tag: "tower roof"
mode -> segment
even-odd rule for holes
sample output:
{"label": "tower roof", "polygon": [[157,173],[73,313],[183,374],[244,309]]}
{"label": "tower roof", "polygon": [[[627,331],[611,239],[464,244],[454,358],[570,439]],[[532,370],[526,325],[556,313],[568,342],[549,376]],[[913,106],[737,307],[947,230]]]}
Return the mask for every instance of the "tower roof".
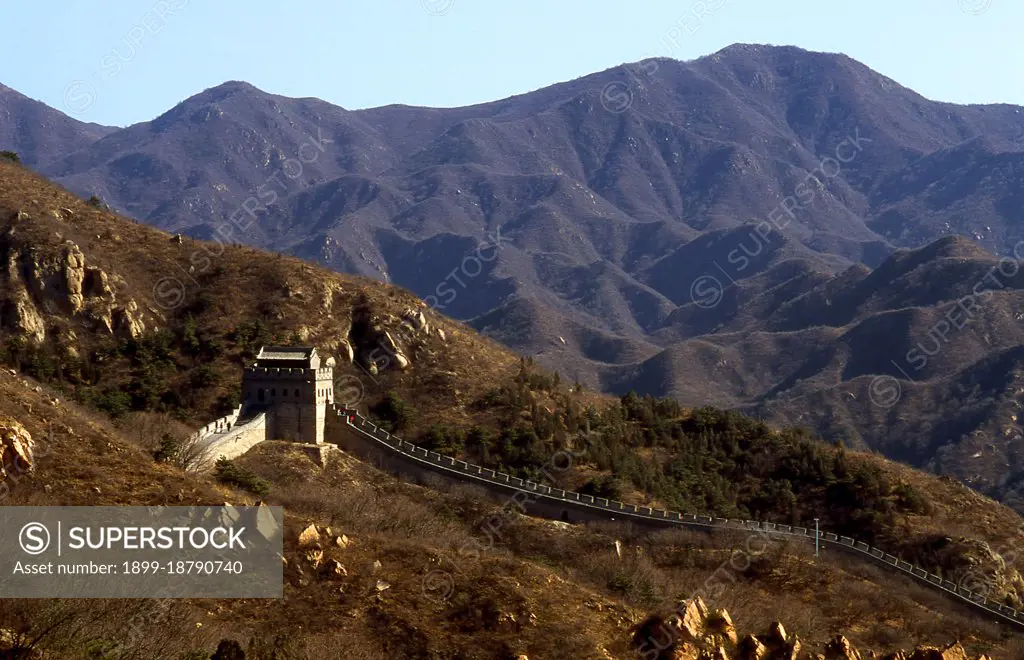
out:
{"label": "tower roof", "polygon": [[254,366],[258,368],[289,368],[318,369],[320,365],[320,360],[315,347],[275,346],[264,346],[256,357]]}

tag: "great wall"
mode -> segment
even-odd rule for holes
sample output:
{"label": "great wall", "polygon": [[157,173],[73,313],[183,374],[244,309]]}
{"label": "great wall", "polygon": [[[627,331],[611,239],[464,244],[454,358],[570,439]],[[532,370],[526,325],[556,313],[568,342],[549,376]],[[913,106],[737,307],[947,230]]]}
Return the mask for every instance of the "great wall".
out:
{"label": "great wall", "polygon": [[[280,370],[255,365],[245,371],[243,404],[229,415],[206,425],[192,436],[192,442],[201,449],[199,469],[209,469],[218,458],[236,458],[266,439],[292,440],[317,451],[322,460],[328,449],[336,447],[379,468],[430,486],[439,478],[454,483],[471,483],[499,498],[514,501],[519,509],[532,516],[574,523],[611,521],[658,529],[680,527],[711,531],[756,533],[771,539],[816,542],[912,578],[917,583],[964,603],[993,619],[1024,629],[1024,612],[987,599],[984,593],[973,592],[861,541],[829,532],[767,522],[727,519],[655,509],[568,491],[529,481],[430,451],[384,431],[352,409],[336,405],[324,382],[330,382],[333,360],[321,369],[315,349],[261,349],[260,360],[304,361],[305,379],[296,367]],[[277,397],[278,373],[286,377],[292,395]],[[306,351],[300,358],[287,351]]]}

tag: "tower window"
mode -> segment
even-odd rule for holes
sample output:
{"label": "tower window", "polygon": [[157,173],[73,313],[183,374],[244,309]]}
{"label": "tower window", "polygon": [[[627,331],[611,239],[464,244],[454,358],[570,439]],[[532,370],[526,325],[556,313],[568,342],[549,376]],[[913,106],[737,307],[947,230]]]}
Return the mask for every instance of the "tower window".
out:
{"label": "tower window", "polygon": [[261,403],[265,401],[265,391],[263,388],[259,388],[258,393],[258,399]]}
{"label": "tower window", "polygon": [[276,398],[276,388],[272,388],[271,391],[271,396],[272,398]]}
{"label": "tower window", "polygon": [[294,391],[294,397],[297,398],[299,397],[299,390],[297,389],[295,390]]}

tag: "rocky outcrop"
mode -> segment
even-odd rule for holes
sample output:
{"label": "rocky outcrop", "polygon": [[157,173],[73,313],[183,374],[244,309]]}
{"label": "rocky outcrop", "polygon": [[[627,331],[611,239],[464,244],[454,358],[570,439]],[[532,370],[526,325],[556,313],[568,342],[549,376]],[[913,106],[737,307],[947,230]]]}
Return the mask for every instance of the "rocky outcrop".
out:
{"label": "rocky outcrop", "polygon": [[429,335],[430,329],[422,310],[408,309],[403,313],[403,320],[409,324],[414,331],[425,335]]}
{"label": "rocky outcrop", "polygon": [[339,352],[346,357],[349,364],[353,364],[355,357],[354,350],[352,344],[347,340],[341,340],[339,347]]}
{"label": "rocky outcrop", "polygon": [[16,419],[0,414],[0,481],[5,481],[10,474],[16,476],[31,471],[34,467],[34,442],[30,433]]}
{"label": "rocky outcrop", "polygon": [[[917,649],[911,654],[907,656],[907,660],[971,660],[959,642],[958,642],[941,649],[934,647],[922,647]],[[986,660],[985,655],[979,660]]]}
{"label": "rocky outcrop", "polygon": [[[667,615],[654,614],[633,629],[633,646],[639,657],[651,660],[799,660],[805,658],[820,660],[863,660],[880,657],[873,652],[863,655],[845,636],[837,635],[820,650],[806,649],[796,635],[788,633],[781,622],[772,622],[764,634],[747,634],[740,637],[729,613],[722,608],[710,613],[700,597],[680,602],[674,611]],[[973,660],[958,642],[942,648],[921,647],[909,653],[901,651],[885,656],[885,660]],[[992,660],[985,655],[976,660]]]}
{"label": "rocky outcrop", "polygon": [[41,343],[46,337],[46,324],[26,291],[22,290],[15,292],[11,298],[0,305],[0,327],[11,329],[17,334],[28,339],[34,343]]}
{"label": "rocky outcrop", "polygon": [[144,333],[146,327],[137,304],[134,300],[129,300],[127,304],[123,307],[118,307],[113,310],[113,331],[115,335],[124,338],[137,338]]}
{"label": "rocky outcrop", "polygon": [[83,283],[83,295],[92,298],[106,298],[113,299],[114,292],[110,285],[108,276],[102,269],[95,267],[85,267],[85,277]]}
{"label": "rocky outcrop", "polygon": [[73,243],[66,245],[62,267],[63,271],[63,282],[66,298],[73,314],[81,312],[85,304],[85,299],[83,293],[83,286],[86,274],[85,267],[85,258],[79,247]]}
{"label": "rocky outcrop", "polygon": [[[61,327],[55,312],[62,310],[70,317],[79,317],[88,321],[101,331],[123,337],[136,338],[146,331],[145,317],[134,300],[118,306],[112,280],[116,279],[97,267],[87,265],[84,253],[75,242],[66,241],[57,253],[48,256],[36,248],[17,245],[17,228],[13,225],[0,239],[0,283],[6,284],[7,294],[0,301],[0,327],[8,329],[34,343],[42,343],[54,325],[61,341],[75,333]],[[76,346],[66,346],[70,354],[77,352]]]}
{"label": "rocky outcrop", "polygon": [[402,371],[409,369],[414,363],[413,355],[425,346],[428,327],[422,312],[407,310],[401,318],[388,314],[370,314],[367,309],[357,310],[351,339],[357,347],[353,349],[353,355],[372,375],[390,369]]}
{"label": "rocky outcrop", "polygon": [[858,650],[854,648],[846,637],[842,635],[838,635],[825,645],[825,660],[861,660],[861,655]]}

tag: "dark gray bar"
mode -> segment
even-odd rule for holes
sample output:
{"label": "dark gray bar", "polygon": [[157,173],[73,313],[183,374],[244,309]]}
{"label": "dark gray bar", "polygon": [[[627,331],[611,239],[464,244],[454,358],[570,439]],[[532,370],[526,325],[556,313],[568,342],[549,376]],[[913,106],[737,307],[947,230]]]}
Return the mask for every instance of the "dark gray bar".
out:
{"label": "dark gray bar", "polygon": [[0,507],[0,598],[283,598],[283,509],[279,507]]}

